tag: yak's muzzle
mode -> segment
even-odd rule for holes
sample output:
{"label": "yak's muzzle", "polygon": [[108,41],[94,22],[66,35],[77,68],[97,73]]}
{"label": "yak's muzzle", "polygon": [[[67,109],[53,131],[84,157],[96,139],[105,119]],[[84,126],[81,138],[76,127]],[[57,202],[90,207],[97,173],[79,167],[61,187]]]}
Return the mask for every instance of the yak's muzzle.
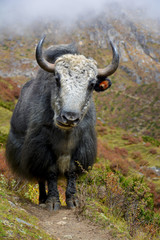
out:
{"label": "yak's muzzle", "polygon": [[80,114],[75,112],[67,111],[62,111],[60,115],[56,118],[56,125],[61,128],[66,129],[66,130],[77,126],[80,120]]}

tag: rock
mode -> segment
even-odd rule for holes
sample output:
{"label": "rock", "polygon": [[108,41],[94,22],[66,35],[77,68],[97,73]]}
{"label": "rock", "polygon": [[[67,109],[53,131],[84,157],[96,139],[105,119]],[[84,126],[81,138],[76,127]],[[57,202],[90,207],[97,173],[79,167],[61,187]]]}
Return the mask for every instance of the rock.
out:
{"label": "rock", "polygon": [[33,225],[19,218],[16,218],[16,220],[20,223],[25,224],[29,226],[33,226]]}
{"label": "rock", "polygon": [[13,203],[14,202],[8,201],[10,204],[12,208],[13,206],[13,208],[17,206]]}
{"label": "rock", "polygon": [[63,221],[59,221],[58,223],[57,221],[57,224],[62,226],[66,224],[68,222]]}
{"label": "rock", "polygon": [[70,239],[69,240],[73,239],[72,235],[64,235],[65,240],[66,239]]}
{"label": "rock", "polygon": [[160,168],[155,166],[148,168],[151,169],[153,172],[154,170],[154,173],[158,176],[160,176]]}

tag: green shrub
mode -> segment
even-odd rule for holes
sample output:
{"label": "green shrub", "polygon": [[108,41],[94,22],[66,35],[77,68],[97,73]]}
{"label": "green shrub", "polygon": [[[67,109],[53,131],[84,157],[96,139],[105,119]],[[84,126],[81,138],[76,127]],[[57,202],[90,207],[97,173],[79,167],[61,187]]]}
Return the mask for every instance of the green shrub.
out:
{"label": "green shrub", "polygon": [[154,137],[146,136],[142,136],[144,142],[149,142],[154,145],[158,147],[160,146],[160,141],[157,141],[159,140],[152,138]]}
{"label": "green shrub", "polygon": [[144,228],[147,226],[151,226],[147,228],[150,232],[160,227],[160,218],[159,214],[155,215],[154,208],[153,194],[152,194],[143,177],[125,177],[119,172],[114,173],[107,167],[102,166],[101,168],[96,168],[94,167],[92,171],[88,173],[79,180],[80,185],[79,186],[80,202],[81,202],[80,206],[84,206],[82,207],[80,213],[87,209],[86,208],[85,204],[93,201],[93,200],[104,206],[108,209],[108,213],[102,213],[105,214],[111,213],[116,218],[120,218],[126,221],[130,235],[132,236],[136,233],[139,228]]}
{"label": "green shrub", "polygon": [[15,105],[15,103],[13,102],[0,100],[0,106],[5,108],[11,111],[14,109]]}
{"label": "green shrub", "polygon": [[8,134],[2,133],[0,130],[0,144],[5,144],[7,140]]}

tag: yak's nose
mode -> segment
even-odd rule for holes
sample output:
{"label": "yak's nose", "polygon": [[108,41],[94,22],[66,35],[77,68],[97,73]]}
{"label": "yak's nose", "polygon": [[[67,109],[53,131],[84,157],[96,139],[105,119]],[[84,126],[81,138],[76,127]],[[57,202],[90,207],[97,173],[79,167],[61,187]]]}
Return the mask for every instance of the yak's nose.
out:
{"label": "yak's nose", "polygon": [[80,114],[76,112],[66,111],[62,111],[61,113],[61,117],[64,124],[71,125],[77,125],[78,121],[79,123],[80,118]]}

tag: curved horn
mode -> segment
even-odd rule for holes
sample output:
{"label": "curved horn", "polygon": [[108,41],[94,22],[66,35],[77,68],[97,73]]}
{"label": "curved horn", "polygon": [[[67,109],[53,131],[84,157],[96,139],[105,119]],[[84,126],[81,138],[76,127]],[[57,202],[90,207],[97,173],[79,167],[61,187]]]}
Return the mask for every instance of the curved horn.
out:
{"label": "curved horn", "polygon": [[102,69],[98,69],[98,77],[106,77],[111,75],[117,70],[119,63],[119,55],[116,48],[114,47],[112,42],[110,40],[111,49],[112,47],[113,56],[112,63],[106,67]]}
{"label": "curved horn", "polygon": [[45,39],[45,35],[39,42],[36,48],[36,59],[39,66],[43,69],[48,72],[52,72],[52,74],[55,70],[55,64],[50,63],[43,57],[42,53],[42,49],[43,43]]}

